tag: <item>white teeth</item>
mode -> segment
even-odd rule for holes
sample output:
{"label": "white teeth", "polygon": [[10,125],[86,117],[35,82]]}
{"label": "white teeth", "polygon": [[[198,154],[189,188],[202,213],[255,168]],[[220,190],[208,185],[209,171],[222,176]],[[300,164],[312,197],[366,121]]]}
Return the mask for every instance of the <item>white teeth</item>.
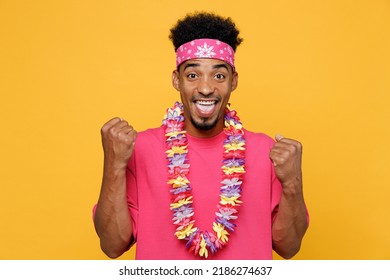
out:
{"label": "white teeth", "polygon": [[210,114],[214,109],[217,102],[218,101],[212,100],[197,100],[195,103],[199,111],[203,113],[204,114]]}
{"label": "white teeth", "polygon": [[196,101],[197,104],[205,106],[214,105],[215,103],[215,101],[205,101],[199,100],[201,101]]}

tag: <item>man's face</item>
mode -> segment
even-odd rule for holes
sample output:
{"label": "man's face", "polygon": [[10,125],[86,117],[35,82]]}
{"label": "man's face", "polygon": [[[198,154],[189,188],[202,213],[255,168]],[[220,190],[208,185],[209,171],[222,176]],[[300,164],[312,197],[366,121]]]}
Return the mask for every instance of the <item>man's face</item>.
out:
{"label": "man's face", "polygon": [[172,75],[173,86],[179,91],[184,108],[185,122],[185,128],[187,132],[194,136],[212,136],[218,134],[224,128],[224,122],[223,118],[226,106],[229,100],[231,92],[237,87],[238,78],[238,74],[232,71],[231,66],[224,61],[213,59],[193,59],[187,61],[180,65],[179,70],[175,70]]}

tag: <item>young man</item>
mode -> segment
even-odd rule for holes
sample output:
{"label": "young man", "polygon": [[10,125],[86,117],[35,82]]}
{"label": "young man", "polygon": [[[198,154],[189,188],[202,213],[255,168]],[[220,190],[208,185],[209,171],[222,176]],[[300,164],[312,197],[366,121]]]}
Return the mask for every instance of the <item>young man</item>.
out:
{"label": "young man", "polygon": [[174,44],[177,56],[177,66],[172,75],[173,87],[180,92],[181,102],[168,109],[162,127],[146,130],[138,134],[128,122],[119,118],[110,119],[101,129],[104,154],[104,171],[101,191],[94,217],[95,226],[99,236],[102,250],[111,258],[116,258],[129,249],[132,244],[137,243],[136,259],[272,259],[272,249],[285,258],[291,258],[298,252],[307,226],[307,214],[302,191],[301,157],[303,148],[298,141],[277,136],[275,141],[263,134],[244,130],[235,111],[231,110],[228,105],[231,92],[237,88],[238,74],[234,65],[234,52],[242,40],[237,29],[232,21],[209,13],[197,13],[180,20],[172,30],[170,37]]}

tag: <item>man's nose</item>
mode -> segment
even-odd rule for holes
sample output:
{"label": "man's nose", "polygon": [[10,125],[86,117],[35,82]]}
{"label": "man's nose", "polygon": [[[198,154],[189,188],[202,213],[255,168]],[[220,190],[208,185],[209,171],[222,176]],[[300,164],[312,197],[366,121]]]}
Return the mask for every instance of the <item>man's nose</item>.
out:
{"label": "man's nose", "polygon": [[214,92],[214,88],[211,81],[207,78],[201,78],[198,85],[198,92],[206,96],[212,94]]}

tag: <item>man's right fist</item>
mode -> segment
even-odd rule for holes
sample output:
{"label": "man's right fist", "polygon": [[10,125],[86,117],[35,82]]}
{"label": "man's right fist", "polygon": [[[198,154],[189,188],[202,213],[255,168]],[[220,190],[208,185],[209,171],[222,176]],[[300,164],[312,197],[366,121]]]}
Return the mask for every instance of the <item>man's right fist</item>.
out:
{"label": "man's right fist", "polygon": [[109,164],[114,168],[122,169],[126,167],[131,156],[133,152],[137,133],[133,128],[127,121],[121,119],[116,117],[112,119],[105,123],[101,129],[102,140],[103,148],[104,152],[105,162]]}

